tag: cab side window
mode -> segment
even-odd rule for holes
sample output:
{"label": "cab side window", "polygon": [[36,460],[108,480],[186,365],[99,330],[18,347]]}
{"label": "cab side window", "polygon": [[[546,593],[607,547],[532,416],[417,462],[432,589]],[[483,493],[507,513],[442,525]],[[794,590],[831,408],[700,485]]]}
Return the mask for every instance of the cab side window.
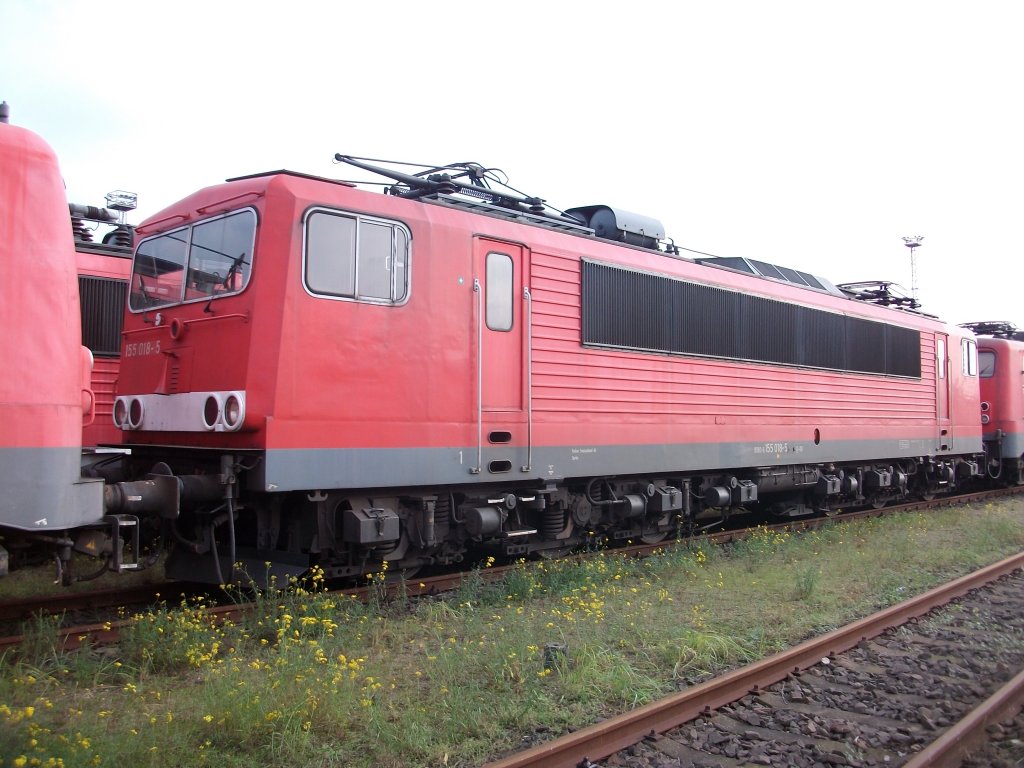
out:
{"label": "cab side window", "polygon": [[304,276],[306,286],[310,293],[326,297],[392,305],[403,304],[409,296],[410,233],[402,223],[324,209],[315,209],[307,213],[305,225]]}

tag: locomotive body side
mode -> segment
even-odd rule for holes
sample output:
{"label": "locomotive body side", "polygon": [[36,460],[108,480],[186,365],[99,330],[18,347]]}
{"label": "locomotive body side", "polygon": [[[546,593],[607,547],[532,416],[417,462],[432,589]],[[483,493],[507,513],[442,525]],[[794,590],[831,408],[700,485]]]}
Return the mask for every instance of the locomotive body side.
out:
{"label": "locomotive body side", "polygon": [[989,473],[1011,483],[1020,483],[1024,478],[1024,342],[1005,338],[982,337],[978,340],[981,372],[980,387],[984,439],[989,459]]}
{"label": "locomotive body side", "polygon": [[[613,328],[602,341],[580,345],[587,331],[579,309],[589,301],[580,294],[580,268],[587,268],[587,257],[534,252],[534,291],[537,306],[536,407],[553,424],[567,425],[557,443],[566,444],[569,430],[579,444],[597,448],[580,453],[579,461],[593,471],[612,472],[638,448],[652,453],[650,459],[639,459],[646,467],[665,460],[677,467],[681,462],[670,457],[673,447],[687,446],[686,466],[714,469],[809,462],[823,463],[912,456],[977,453],[980,437],[972,415],[972,378],[960,374],[959,347],[961,332],[925,318],[869,306],[777,282],[641,252],[622,251],[615,264],[644,275],[647,283],[634,298],[591,306],[591,313],[630,313],[631,328],[652,328],[646,339],[630,329]],[[786,318],[794,308],[806,311],[804,321],[839,328],[850,318],[874,331],[886,326],[909,332],[907,372],[882,374],[805,364],[780,364],[765,358],[786,356],[791,346],[814,344],[815,339],[780,338],[779,334],[798,328]],[[702,354],[664,354],[676,341],[659,339],[665,328],[653,322],[667,316],[699,325]],[[648,313],[642,302],[673,301],[672,291],[689,290],[700,306]],[[936,359],[936,338],[955,351],[948,378],[943,372],[941,414]],[[749,335],[749,343],[736,343],[736,335]],[[744,357],[730,350],[745,346]],[[857,352],[887,353],[862,347]],[[843,343],[826,337],[820,343]]]}
{"label": "locomotive body side", "polygon": [[0,519],[5,527],[42,534],[99,522],[103,515],[103,482],[80,479],[83,416],[94,407],[88,381],[89,351],[81,346],[79,306],[74,250],[63,183],[53,151],[37,135],[13,125],[0,124],[0,213],[4,235],[0,243],[0,323],[6,329],[0,342],[0,359],[4,372],[0,385]]}
{"label": "locomotive body side", "polygon": [[[446,209],[344,190],[370,200],[334,202],[315,190],[282,210],[261,208],[258,254],[249,291],[219,302],[231,317],[215,325],[217,314],[199,302],[165,309],[159,327],[135,318],[140,344],[127,343],[134,368],[123,380],[122,394],[167,391],[165,357],[191,358],[192,390],[246,390],[249,426],[236,435],[138,431],[137,441],[164,444],[170,439],[198,440],[200,445],[267,450],[262,490],[291,490],[323,487],[328,466],[345,466],[350,474],[331,479],[339,487],[483,481],[471,472],[477,464],[520,467],[529,462],[527,424],[531,416],[539,476],[676,470],[685,466],[712,469],[801,459],[815,462],[979,452],[975,379],[962,368],[964,333],[924,317],[864,305],[762,279],[593,240],[585,240]],[[883,375],[733,359],[713,352],[700,356],[582,344],[581,264],[593,257],[677,281],[713,286],[734,295],[757,295],[782,307],[799,306],[913,330],[915,375]],[[408,226],[414,244],[409,297],[399,306],[332,299],[303,287],[300,221],[305,210],[366,213]],[[512,280],[531,291],[532,308],[515,292],[510,331],[494,331],[478,320],[477,296],[487,302],[486,254],[513,250],[521,261]],[[187,313],[188,338],[172,339],[169,322]],[[504,333],[509,342],[491,360],[487,334]],[[672,456],[673,445],[697,452],[684,461]],[[483,422],[482,460],[477,461],[477,422]],[[211,331],[200,341],[193,338],[204,322]],[[709,322],[725,326],[735,318],[719,317]],[[185,390],[190,377],[182,374],[176,381]],[[945,350],[940,380],[937,353]],[[363,455],[330,454],[351,449]]]}
{"label": "locomotive body side", "polygon": [[[582,542],[592,526],[616,538],[664,536],[707,515],[721,516],[761,504],[784,516],[934,492],[976,475],[981,446],[974,337],[931,319],[629,246],[445,204],[367,193],[339,183],[281,173],[244,179],[201,191],[141,224],[125,328],[121,382],[115,413],[138,466],[221,478],[224,497],[182,512],[174,523],[190,547],[176,547],[169,570],[220,579],[237,558],[257,567],[267,561],[300,570],[317,560],[332,575],[364,574],[383,559],[404,567],[460,560],[468,546],[492,544],[508,555],[556,550]],[[201,542],[237,540],[238,550],[213,552]]]}

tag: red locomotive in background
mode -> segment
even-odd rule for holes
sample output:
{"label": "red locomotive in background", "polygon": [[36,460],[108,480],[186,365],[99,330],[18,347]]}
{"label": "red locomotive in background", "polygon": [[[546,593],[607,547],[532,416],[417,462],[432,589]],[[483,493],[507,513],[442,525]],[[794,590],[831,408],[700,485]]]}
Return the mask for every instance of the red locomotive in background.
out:
{"label": "red locomotive in background", "polygon": [[[598,205],[559,212],[493,183],[495,174],[472,163],[410,174],[341,156],[337,159],[390,178],[387,194],[364,191],[353,184],[282,171],[240,178],[196,192],[137,226],[113,420],[130,455],[101,467],[105,511],[84,519],[92,551],[118,552],[127,525],[136,518],[160,531],[170,576],[223,583],[237,577],[236,563],[251,575],[302,573],[315,562],[331,577],[450,563],[482,548],[508,556],[557,555],[598,535],[613,540],[655,540],[716,525],[730,515],[751,510],[794,516],[945,491],[985,473],[975,334],[892,304],[887,292],[836,287],[820,277],[747,259],[684,259],[653,219]],[[8,503],[0,518],[9,529],[32,530],[32,515]]]}
{"label": "red locomotive in background", "polygon": [[4,235],[0,240],[0,323],[6,331],[0,337],[0,355],[4,372],[0,382],[0,518],[5,525],[60,540],[66,529],[97,521],[102,515],[102,483],[81,480],[80,472],[83,421],[92,417],[94,402],[90,386],[91,354],[81,343],[76,259],[63,183],[52,150],[29,131],[0,122],[0,218]]}
{"label": "red locomotive in background", "polygon": [[[29,542],[42,542],[58,553],[58,563],[67,562],[73,544],[98,555],[96,532],[102,532],[111,543],[130,529],[129,540],[135,540],[135,518],[106,513],[103,482],[82,477],[82,466],[105,457],[99,445],[121,440],[110,421],[119,361],[121,324],[131,262],[131,231],[112,210],[68,204],[53,151],[32,132],[6,124],[6,104],[0,106],[0,208],[5,236],[0,243],[0,319],[8,331],[0,347],[5,374],[0,385],[0,561],[6,566],[6,545],[19,551]],[[102,222],[108,230],[102,242],[93,242],[91,226]],[[107,545],[106,557],[117,568],[130,567]],[[83,462],[83,448],[90,458]]]}
{"label": "red locomotive in background", "polygon": [[1011,484],[1020,484],[1024,478],[1024,333],[1008,322],[977,322],[964,325],[978,334],[980,387],[983,431],[983,437],[989,458],[989,473],[992,478]]}

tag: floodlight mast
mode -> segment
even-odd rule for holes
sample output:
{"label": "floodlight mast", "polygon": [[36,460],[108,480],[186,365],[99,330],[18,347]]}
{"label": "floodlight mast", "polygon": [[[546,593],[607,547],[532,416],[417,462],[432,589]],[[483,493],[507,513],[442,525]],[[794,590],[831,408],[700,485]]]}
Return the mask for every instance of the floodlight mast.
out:
{"label": "floodlight mast", "polygon": [[910,249],[911,259],[911,297],[916,300],[918,295],[918,288],[916,266],[916,248],[918,248],[923,240],[923,236],[904,236],[902,239],[906,247]]}

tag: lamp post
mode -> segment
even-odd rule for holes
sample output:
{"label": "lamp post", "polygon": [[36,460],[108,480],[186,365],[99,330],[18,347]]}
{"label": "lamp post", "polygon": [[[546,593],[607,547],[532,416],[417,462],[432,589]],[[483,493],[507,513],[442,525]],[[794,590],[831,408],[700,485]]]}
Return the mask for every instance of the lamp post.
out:
{"label": "lamp post", "polygon": [[915,249],[920,246],[924,236],[906,236],[902,238],[906,247],[910,249],[911,259],[911,296],[916,302],[918,290],[916,268]]}

